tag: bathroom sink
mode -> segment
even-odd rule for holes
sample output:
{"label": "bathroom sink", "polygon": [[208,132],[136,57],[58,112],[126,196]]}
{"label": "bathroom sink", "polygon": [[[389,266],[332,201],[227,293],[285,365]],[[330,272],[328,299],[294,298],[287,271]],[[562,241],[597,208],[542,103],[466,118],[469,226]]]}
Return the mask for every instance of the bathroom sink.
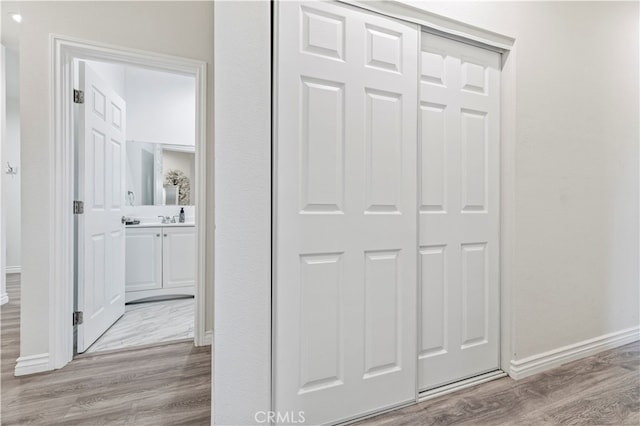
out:
{"label": "bathroom sink", "polygon": [[144,222],[134,225],[127,225],[127,227],[132,228],[158,227],[191,227],[195,226],[195,222],[173,223],[165,223],[165,224],[158,222]]}

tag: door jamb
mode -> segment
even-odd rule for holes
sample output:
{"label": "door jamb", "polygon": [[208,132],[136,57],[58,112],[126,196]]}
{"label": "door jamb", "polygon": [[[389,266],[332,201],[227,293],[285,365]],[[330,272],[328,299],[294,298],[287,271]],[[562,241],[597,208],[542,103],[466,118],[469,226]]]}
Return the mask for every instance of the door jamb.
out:
{"label": "door jamb", "polygon": [[73,359],[73,334],[72,317],[74,302],[74,219],[72,212],[72,203],[74,195],[74,182],[73,105],[72,92],[74,84],[73,59],[84,59],[122,63],[189,75],[195,77],[196,93],[196,177],[196,244],[197,248],[195,300],[196,306],[194,342],[196,346],[210,344],[205,337],[206,217],[206,197],[207,191],[206,170],[207,62],[105,44],[58,35],[50,35],[51,56],[50,69],[52,77],[51,90],[52,116],[51,133],[52,144],[50,191],[52,210],[50,217],[50,275],[52,280],[49,301],[49,369],[61,368]]}

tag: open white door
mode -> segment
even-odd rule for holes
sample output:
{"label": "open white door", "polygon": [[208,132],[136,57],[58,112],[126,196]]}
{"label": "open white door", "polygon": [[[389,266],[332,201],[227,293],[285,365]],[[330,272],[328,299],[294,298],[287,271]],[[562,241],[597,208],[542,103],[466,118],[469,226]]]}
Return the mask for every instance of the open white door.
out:
{"label": "open white door", "polygon": [[498,369],[499,355],[499,252],[500,166],[499,162],[500,100],[500,54],[487,50],[427,33],[422,34],[420,108],[421,123],[420,230],[420,246],[421,326],[419,356],[419,389],[425,390]]}
{"label": "open white door", "polygon": [[123,204],[125,140],[125,102],[83,62],[79,62],[79,85],[84,94],[84,103],[76,105],[78,166],[77,181],[77,195],[84,203],[84,213],[77,216],[77,309],[83,313],[83,321],[77,328],[77,352],[82,353],[124,313],[125,307],[125,226],[121,221]]}
{"label": "open white door", "polygon": [[[306,424],[332,423],[416,399],[416,219],[417,59],[419,30],[416,26],[334,2],[278,2],[277,33],[276,205],[274,303],[275,320],[274,353],[275,408],[279,414],[303,412]],[[293,418],[278,417],[275,422],[290,423]]]}

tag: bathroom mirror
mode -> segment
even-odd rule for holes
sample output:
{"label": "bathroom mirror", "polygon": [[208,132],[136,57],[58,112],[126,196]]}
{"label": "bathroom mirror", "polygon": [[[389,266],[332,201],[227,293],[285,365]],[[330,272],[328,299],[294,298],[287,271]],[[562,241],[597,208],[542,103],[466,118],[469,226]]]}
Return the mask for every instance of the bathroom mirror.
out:
{"label": "bathroom mirror", "polygon": [[126,141],[126,147],[127,167],[125,180],[126,184],[125,195],[125,203],[129,206],[158,205],[194,205],[195,146],[160,144],[135,141]]}

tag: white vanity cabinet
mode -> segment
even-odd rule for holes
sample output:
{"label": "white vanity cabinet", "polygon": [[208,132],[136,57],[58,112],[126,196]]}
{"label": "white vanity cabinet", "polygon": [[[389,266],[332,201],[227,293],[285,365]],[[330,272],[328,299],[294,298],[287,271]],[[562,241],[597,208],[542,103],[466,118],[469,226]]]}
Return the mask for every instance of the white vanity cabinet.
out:
{"label": "white vanity cabinet", "polygon": [[126,299],[129,299],[128,294],[132,292],[157,289],[161,289],[163,285],[163,228],[159,227],[151,228],[126,228],[125,265],[125,290],[127,294]]}
{"label": "white vanity cabinet", "polygon": [[195,227],[186,225],[170,226],[140,227],[127,227],[126,234],[126,263],[125,301],[128,302],[151,297],[178,295],[193,295],[195,284]]}
{"label": "white vanity cabinet", "polygon": [[165,227],[163,235],[163,288],[171,288],[193,286],[195,285],[195,271],[196,267],[195,258],[195,244],[196,246],[194,227]]}

